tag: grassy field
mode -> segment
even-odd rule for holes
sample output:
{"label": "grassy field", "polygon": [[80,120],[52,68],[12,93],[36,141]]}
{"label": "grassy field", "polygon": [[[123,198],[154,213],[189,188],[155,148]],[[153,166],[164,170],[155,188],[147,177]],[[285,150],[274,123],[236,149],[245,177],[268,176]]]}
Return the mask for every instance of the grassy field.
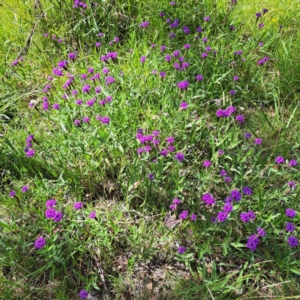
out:
{"label": "grassy field", "polygon": [[300,39],[300,2],[295,0],[237,1],[122,1],[0,0],[0,159],[0,299],[256,299],[300,299],[299,204],[300,115],[299,110],[300,65],[298,51]]}

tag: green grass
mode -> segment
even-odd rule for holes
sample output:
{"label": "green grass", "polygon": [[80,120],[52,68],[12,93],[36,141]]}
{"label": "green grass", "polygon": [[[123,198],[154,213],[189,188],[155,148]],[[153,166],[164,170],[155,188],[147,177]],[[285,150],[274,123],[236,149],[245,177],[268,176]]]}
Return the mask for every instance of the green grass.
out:
{"label": "green grass", "polygon": [[[95,7],[87,0],[88,8],[82,16],[73,6],[73,1],[40,1],[40,6],[34,8],[34,1],[19,1],[5,0],[0,7],[0,14],[4,16],[0,28],[0,40],[4,47],[0,55],[0,228],[1,236],[0,281],[1,299],[78,299],[80,290],[86,289],[94,299],[296,299],[300,297],[299,280],[299,247],[290,247],[286,240],[291,234],[299,238],[299,165],[291,167],[288,162],[295,158],[299,163],[299,62],[298,57],[300,4],[295,1],[242,1],[230,6],[230,1],[176,2],[176,6],[155,1],[100,1]],[[241,201],[233,201],[233,210],[224,222],[212,222],[223,209],[225,198],[234,190],[242,191],[245,186],[252,187],[253,195],[243,195]],[[135,136],[140,128],[146,136],[158,129],[159,145],[151,144],[151,151],[138,154],[137,150],[143,146]],[[44,11],[47,16],[38,21],[28,52],[17,66],[11,66],[25,44],[33,25]],[[47,199],[57,199],[56,209],[64,214],[59,223],[45,217]],[[267,231],[254,252],[246,247],[247,239],[257,232],[258,226]],[[189,65],[185,70],[176,70],[172,64],[178,61],[173,57],[169,64],[164,57],[180,49],[180,54]],[[68,54],[77,51],[75,61],[70,60],[63,76],[54,76],[52,71],[59,61],[68,60]],[[28,134],[34,134],[32,145],[35,155],[28,158],[24,150]],[[237,109],[229,118],[216,117],[216,112],[231,105]],[[87,74],[91,66],[95,73],[101,73],[100,80],[83,80],[80,74]],[[102,62],[99,57],[113,51],[119,53],[116,61]],[[270,9],[261,19],[265,26],[259,30],[255,14],[264,8]],[[243,224],[240,214],[252,210],[256,219]],[[206,205],[201,197],[206,193],[212,194],[216,202],[213,206]],[[62,89],[68,72],[76,77],[69,89]],[[170,146],[165,139],[174,136],[173,147],[165,158],[159,153]],[[40,251],[34,247],[35,239],[45,237],[46,244]],[[181,20],[178,27],[169,29],[166,18]],[[296,229],[291,233],[285,232],[286,221],[294,222]],[[184,80],[189,82],[188,90],[180,91],[176,84]],[[287,208],[293,208],[298,214],[292,219],[284,215]],[[169,208],[175,197],[182,202],[173,211]],[[96,116],[109,116],[109,124],[102,124]],[[115,83],[107,85],[104,78],[109,75],[114,77]],[[189,216],[180,222],[180,213],[187,209]],[[43,97],[48,97],[49,110],[43,109]],[[92,86],[89,93],[82,93],[84,83]],[[74,202],[83,202],[83,209],[74,210]],[[212,47],[206,59],[200,58],[208,46]],[[179,151],[185,155],[180,163],[174,157]],[[268,56],[270,61],[258,66],[257,61]],[[277,156],[284,156],[284,164],[274,163]],[[98,103],[110,95],[113,99],[104,105]],[[48,93],[42,92],[47,82],[52,84]],[[246,121],[240,124],[235,118],[242,114]],[[149,28],[140,28],[139,23],[149,21]],[[187,110],[179,109],[181,102],[188,102]],[[227,172],[228,182],[220,175],[221,169]],[[187,25],[192,33],[186,35],[182,28]],[[85,104],[94,97],[96,102],[91,107]],[[183,254],[178,253],[179,245],[187,248]],[[207,169],[202,165],[207,159],[212,163]],[[253,134],[249,140],[244,137],[245,131]],[[295,181],[296,188],[289,187],[287,182]],[[202,82],[195,79],[197,74],[203,74]],[[256,138],[263,139],[260,145],[253,143]],[[109,69],[108,75],[101,74],[104,67]],[[96,212],[96,219],[88,217],[91,212]],[[194,222],[189,217],[194,213],[198,216]],[[199,34],[196,29],[200,26],[206,29]],[[243,50],[242,55],[233,55],[236,50]],[[212,20],[205,22],[202,18],[209,15]],[[102,87],[98,95],[94,90],[96,86]],[[23,186],[29,186],[28,192],[21,192]],[[8,196],[11,190],[17,191],[14,197]],[[79,127],[73,123],[76,119],[81,120]],[[83,122],[84,117],[90,117],[88,124]],[[166,72],[164,79],[158,74],[162,71]],[[165,11],[165,18],[159,17],[161,11]],[[119,36],[119,42],[108,44]],[[95,48],[95,42],[101,42],[101,47]],[[168,37],[172,31],[176,34],[175,38]],[[59,109],[53,109],[52,104],[59,104]],[[190,49],[184,49],[184,44],[190,44]],[[74,102],[82,98],[81,106]],[[145,63],[139,61],[145,55]]]}

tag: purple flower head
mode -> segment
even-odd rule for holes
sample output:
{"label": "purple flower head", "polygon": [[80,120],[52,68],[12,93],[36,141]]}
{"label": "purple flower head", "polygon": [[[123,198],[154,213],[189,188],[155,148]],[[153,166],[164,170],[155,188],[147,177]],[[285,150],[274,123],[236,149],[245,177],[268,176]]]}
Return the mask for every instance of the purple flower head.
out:
{"label": "purple flower head", "polygon": [[145,21],[141,23],[140,26],[140,27],[145,28],[149,26],[149,22],[147,21]]}
{"label": "purple flower head", "polygon": [[183,254],[186,250],[187,249],[183,246],[179,246],[178,251],[179,254]]}
{"label": "purple flower head", "polygon": [[287,240],[289,245],[291,246],[289,247],[296,247],[298,244],[299,243],[297,238],[294,236],[290,236]]}
{"label": "purple flower head", "polygon": [[206,21],[210,21],[210,17],[208,16],[207,16],[203,18],[205,22]]}
{"label": "purple flower head", "polygon": [[28,191],[29,187],[27,186],[23,186],[21,189],[22,192],[24,193]]}
{"label": "purple flower head", "polygon": [[13,198],[16,194],[16,191],[12,190],[11,192],[10,190],[9,197]]}
{"label": "purple flower head", "polygon": [[52,108],[56,110],[58,110],[60,107],[61,106],[57,103],[56,103],[52,105]]}
{"label": "purple flower head", "polygon": [[106,116],[103,116],[101,119],[102,124],[109,124],[110,122],[110,118]]}
{"label": "purple flower head", "polygon": [[235,29],[236,28],[232,25],[229,27],[231,31],[234,31]]}
{"label": "purple flower head", "polygon": [[142,56],[140,59],[140,62],[143,63],[145,62],[146,58],[146,56]]}
{"label": "purple flower head", "polygon": [[164,12],[160,12],[159,16],[162,17],[164,17],[165,13]]}
{"label": "purple flower head", "polygon": [[235,90],[231,90],[230,89],[229,94],[234,95],[236,94],[236,91]]}
{"label": "purple flower head", "polygon": [[231,212],[233,210],[233,206],[229,203],[226,203],[223,207],[223,211],[227,213],[227,214]]}
{"label": "purple flower head", "polygon": [[251,138],[252,134],[251,136],[251,133],[247,132],[245,134],[244,132],[244,137],[248,139]]}
{"label": "purple flower head", "polygon": [[291,232],[295,230],[295,225],[294,224],[290,222],[286,222],[286,230],[287,232]]}
{"label": "purple flower head", "polygon": [[115,80],[112,76],[109,76],[105,77],[105,84],[108,85],[109,85],[115,82]]}
{"label": "purple flower head", "polygon": [[237,115],[236,117],[236,121],[238,121],[240,123],[244,123],[245,119],[243,115]]}
{"label": "purple flower head", "polygon": [[185,44],[184,47],[184,49],[190,49],[190,44]]}
{"label": "purple flower head", "polygon": [[190,33],[190,29],[186,26],[185,27],[184,25],[183,30],[185,34],[189,34]]}
{"label": "purple flower head", "polygon": [[90,85],[87,84],[82,87],[82,92],[85,93],[89,92],[90,88],[91,88]]}
{"label": "purple flower head", "polygon": [[89,294],[86,290],[82,289],[79,294],[79,297],[82,299],[86,299],[87,298]]}
{"label": "purple flower head", "polygon": [[197,76],[196,74],[196,80],[199,81],[203,81],[204,77],[202,75],[198,74]]}
{"label": "purple flower head", "polygon": [[55,215],[53,218],[54,222],[58,222],[62,220],[63,216],[63,213],[61,211],[57,211],[56,210]]}
{"label": "purple flower head", "polygon": [[43,237],[39,237],[39,238],[35,240],[35,245],[36,249],[40,249],[44,247],[46,243],[45,239]]}
{"label": "purple flower head", "polygon": [[229,177],[225,177],[224,180],[226,182],[230,182],[231,180],[231,178]]}
{"label": "purple flower head", "polygon": [[188,215],[188,212],[189,211],[185,210],[181,212],[179,216],[179,219],[186,219]]}
{"label": "purple flower head", "polygon": [[202,59],[203,58],[205,58],[209,55],[206,53],[207,52],[201,54]]}
{"label": "purple flower head", "polygon": [[202,196],[202,200],[208,205],[213,205],[215,202],[215,200],[211,194],[207,193],[206,193]]}
{"label": "purple flower head", "polygon": [[294,218],[296,215],[296,211],[292,209],[288,208],[287,210],[286,208],[286,216],[290,218]]}
{"label": "purple flower head", "polygon": [[171,145],[169,146],[168,147],[169,152],[171,152],[175,151],[175,147]]}
{"label": "purple flower head", "polygon": [[95,48],[96,46],[97,48],[101,46],[101,43],[100,42],[96,42],[95,44]]}
{"label": "purple flower head", "polygon": [[101,87],[100,86],[96,86],[95,89],[95,93],[97,93],[97,94],[101,92]]}
{"label": "purple flower head", "polygon": [[174,38],[176,36],[174,32],[172,32],[169,34],[170,38]]}
{"label": "purple flower head", "polygon": [[116,43],[119,42],[119,37],[115,37],[113,41]]}
{"label": "purple flower head", "polygon": [[74,60],[75,60],[76,57],[76,53],[69,53],[68,56],[69,59]]}
{"label": "purple flower head", "polygon": [[184,154],[181,152],[177,152],[175,155],[175,159],[179,160],[178,161],[178,162],[182,162],[184,158]]}
{"label": "purple flower head", "polygon": [[237,190],[232,190],[230,193],[232,197],[235,201],[240,201],[241,199],[241,195],[239,191]]}
{"label": "purple flower head", "polygon": [[205,36],[202,40],[203,43],[207,43],[208,42],[208,38],[206,37]]}
{"label": "purple flower head", "polygon": [[197,217],[197,216],[194,212],[193,215],[192,213],[190,217],[191,221],[196,221]]}
{"label": "purple flower head", "polygon": [[49,208],[45,211],[45,217],[49,219],[53,219],[55,216],[56,212],[54,208],[51,207]]}
{"label": "purple flower head", "polygon": [[209,166],[213,163],[211,161],[207,160],[206,159],[203,163],[203,166],[206,168],[211,167]]}
{"label": "purple flower head", "polygon": [[95,219],[96,215],[96,213],[97,212],[93,211],[91,213],[90,211],[89,218],[94,219]]}
{"label": "purple flower head", "polygon": [[46,201],[46,207],[49,208],[54,207],[56,204],[57,203],[55,199],[50,199]]}
{"label": "purple flower head", "polygon": [[254,142],[256,145],[260,145],[262,143],[262,139],[259,138],[255,138]]}
{"label": "purple flower head", "polygon": [[265,8],[263,9],[262,10],[263,14],[267,13],[268,11],[269,10]]}
{"label": "purple flower head", "polygon": [[168,144],[172,144],[174,141],[175,140],[174,137],[170,136],[166,138],[166,140]]}
{"label": "purple flower head", "polygon": [[252,193],[253,193],[251,188],[247,186],[242,189],[244,195],[252,195]]}
{"label": "purple flower head", "polygon": [[30,149],[26,152],[26,156],[28,157],[31,157],[35,155],[34,149]]}
{"label": "purple flower head", "polygon": [[261,17],[261,13],[259,12],[255,14],[257,18]]}
{"label": "purple flower head", "polygon": [[283,164],[285,160],[284,159],[282,156],[278,156],[275,158],[275,162],[278,164]]}
{"label": "purple flower head", "polygon": [[73,207],[75,208],[73,209],[79,210],[83,208],[83,203],[81,202],[75,202]]}
{"label": "purple flower head", "polygon": [[295,182],[291,181],[286,184],[293,189],[297,188],[296,187],[296,186]]}
{"label": "purple flower head", "polygon": [[222,211],[218,213],[217,218],[219,222],[225,222],[223,221],[227,220],[228,216],[227,212],[223,211]]}
{"label": "purple flower head", "polygon": [[218,149],[218,155],[223,155],[224,153],[224,151],[220,149],[219,151]]}
{"label": "purple flower head", "polygon": [[259,47],[263,47],[264,43],[263,42],[259,42]]}
{"label": "purple flower head", "polygon": [[260,228],[257,228],[258,235],[262,237],[266,235],[266,233],[264,229],[259,227]]}
{"label": "purple flower head", "polygon": [[180,109],[182,110],[186,110],[188,107],[188,103],[186,102],[182,102],[180,105]]}
{"label": "purple flower head", "polygon": [[150,179],[151,181],[154,180],[155,177],[154,176],[151,172],[150,174],[148,174],[149,181]]}
{"label": "purple flower head", "polygon": [[187,89],[187,88],[189,84],[189,82],[185,80],[183,81],[178,83],[177,86],[182,90]]}
{"label": "purple flower head", "polygon": [[233,79],[234,81],[238,81],[239,80],[239,76],[234,76]]}
{"label": "purple flower head", "polygon": [[166,157],[168,154],[169,153],[168,150],[165,149],[161,151],[160,154],[162,156]]}
{"label": "purple flower head", "polygon": [[260,29],[264,27],[264,23],[260,23],[259,26]]}
{"label": "purple flower head", "polygon": [[251,235],[248,239],[248,243],[247,241],[246,247],[250,249],[251,251],[255,251],[257,246],[258,245],[260,241],[257,234],[253,234],[255,235]]}
{"label": "purple flower head", "polygon": [[228,173],[224,170],[221,170],[220,173],[221,176],[226,176],[227,174]]}
{"label": "purple flower head", "polygon": [[173,57],[169,54],[168,53],[165,57],[165,59],[168,63],[171,59]]}
{"label": "purple flower head", "polygon": [[297,161],[293,159],[293,161],[292,159],[289,163],[290,168],[291,167],[295,166],[299,163]]}

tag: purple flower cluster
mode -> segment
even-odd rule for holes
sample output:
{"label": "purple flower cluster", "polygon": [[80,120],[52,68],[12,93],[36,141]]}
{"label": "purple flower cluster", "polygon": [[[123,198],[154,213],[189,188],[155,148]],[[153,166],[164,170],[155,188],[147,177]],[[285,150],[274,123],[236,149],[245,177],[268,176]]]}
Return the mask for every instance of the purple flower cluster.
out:
{"label": "purple flower cluster", "polygon": [[241,217],[242,222],[247,223],[251,221],[251,220],[255,220],[255,215],[253,211],[248,211],[250,212],[244,213],[244,212],[240,214],[240,219]]}
{"label": "purple flower cluster", "polygon": [[36,239],[35,242],[35,248],[39,250],[40,249],[44,247],[46,243],[45,239],[42,237],[40,237]]}
{"label": "purple flower cluster", "polygon": [[233,106],[229,106],[224,110],[217,110],[216,115],[218,117],[230,117],[236,110],[237,109]]}
{"label": "purple flower cluster", "polygon": [[177,207],[177,205],[181,204],[181,202],[178,198],[174,198],[176,199],[173,199],[171,206],[170,204],[170,208],[173,212]]}
{"label": "purple flower cluster", "polygon": [[35,152],[32,145],[32,141],[34,141],[34,136],[35,135],[31,134],[26,138],[26,146],[24,150],[26,154],[27,157],[31,157],[35,155]]}
{"label": "purple flower cluster", "polygon": [[57,211],[53,208],[55,207],[57,203],[55,199],[50,199],[46,201],[46,208],[47,208],[45,212],[45,217],[48,219],[52,219],[55,221],[53,222],[58,222],[62,220],[63,216],[63,213],[61,211]]}
{"label": "purple flower cluster", "polygon": [[209,193],[205,193],[202,197],[202,200],[208,205],[213,205],[215,202],[215,200],[213,196]]}

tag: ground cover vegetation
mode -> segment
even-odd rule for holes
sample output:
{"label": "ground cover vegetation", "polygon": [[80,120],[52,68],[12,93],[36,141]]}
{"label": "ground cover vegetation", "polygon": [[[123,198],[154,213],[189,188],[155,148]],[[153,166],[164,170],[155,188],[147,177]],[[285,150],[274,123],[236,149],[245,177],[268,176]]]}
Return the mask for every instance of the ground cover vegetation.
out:
{"label": "ground cover vegetation", "polygon": [[299,205],[299,150],[300,146],[299,97],[300,65],[298,52],[300,1],[207,0],[203,1],[118,1],[2,0],[0,4],[1,23],[0,32],[1,49],[0,54],[0,233],[0,299],[258,299],[262,298],[295,299],[300,298]]}

